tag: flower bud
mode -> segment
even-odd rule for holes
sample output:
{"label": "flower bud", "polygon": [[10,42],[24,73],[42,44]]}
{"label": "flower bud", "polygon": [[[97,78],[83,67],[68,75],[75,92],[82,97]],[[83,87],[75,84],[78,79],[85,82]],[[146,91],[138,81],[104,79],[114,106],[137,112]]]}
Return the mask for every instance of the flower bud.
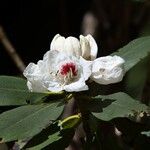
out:
{"label": "flower bud", "polygon": [[73,115],[68,117],[61,121],[59,121],[59,124],[57,125],[59,125],[61,129],[65,129],[72,128],[78,125],[81,121],[81,115],[79,114],[75,115]]}
{"label": "flower bud", "polygon": [[71,37],[71,36],[65,39],[64,37],[59,35],[58,33],[53,39],[51,43],[50,48],[51,50],[55,50],[63,52],[67,54],[68,55],[72,55],[78,58],[81,56],[85,59],[88,60],[94,60],[96,58],[98,49],[97,46],[97,45],[94,39],[91,35],[87,35],[87,36],[80,35],[80,41],[76,38],[75,37]]}
{"label": "flower bud", "polygon": [[125,60],[118,56],[107,56],[105,57],[101,57],[93,61],[92,70],[92,72],[91,79],[96,82],[100,84],[104,84],[105,85],[113,83],[116,83],[121,81],[124,75],[124,64]]}
{"label": "flower bud", "polygon": [[82,55],[82,57],[88,60],[92,60],[96,59],[97,55],[98,49],[97,45],[94,39],[91,35],[88,35],[84,37],[85,36],[80,35],[80,40]]}

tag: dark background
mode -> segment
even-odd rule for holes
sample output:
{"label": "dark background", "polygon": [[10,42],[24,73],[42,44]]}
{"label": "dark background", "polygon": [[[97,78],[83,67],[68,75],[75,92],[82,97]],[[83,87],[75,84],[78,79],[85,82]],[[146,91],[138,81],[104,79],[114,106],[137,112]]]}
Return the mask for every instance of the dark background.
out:
{"label": "dark background", "polygon": [[[138,37],[146,35],[150,35],[150,0],[0,0],[0,26],[2,26],[6,33],[8,38],[15,48],[17,52],[21,57],[23,61],[27,66],[29,62],[36,62],[40,59],[42,59],[44,53],[49,49],[50,43],[55,34],[59,33],[64,36],[74,36],[78,38],[80,34],[84,33],[82,25],[84,16],[90,11],[97,20],[97,26],[95,30],[94,36],[98,45],[99,49],[99,56],[107,55],[113,52],[119,48],[125,45],[132,40]],[[135,66],[128,75],[126,79],[123,80],[123,86],[117,84],[112,88],[108,86],[107,91],[112,92],[112,89],[120,91],[124,91],[133,97],[133,98],[138,99],[145,103],[150,105],[150,69],[148,75],[147,70],[149,69],[145,68],[146,72],[141,69],[145,65],[141,66]],[[16,66],[6,51],[3,45],[0,40],[0,75],[13,75],[17,76],[23,75]],[[140,139],[143,142],[139,137],[135,137],[134,141],[130,143],[133,147],[137,146],[137,150],[142,148],[144,144],[139,142]],[[104,131],[104,145],[110,146],[107,139],[111,138],[111,133],[107,138]],[[101,131],[100,131],[103,135],[103,128],[109,133],[110,129],[104,126]],[[140,76],[145,73],[144,77]],[[139,144],[141,146],[138,148]],[[116,89],[114,88],[116,85]]]}
{"label": "dark background", "polygon": [[[83,0],[0,0],[0,24],[4,29],[9,39],[27,66],[28,62],[37,62],[40,58],[41,60],[43,55],[49,48],[50,42],[55,34],[59,33],[64,36],[73,36],[78,37],[82,32],[81,27],[83,20],[84,15],[88,12],[91,11],[98,21],[98,25],[95,32],[95,37],[99,47],[99,56],[107,55],[124,45],[133,39],[141,36],[144,31],[145,33],[145,28],[147,29],[150,18],[150,5],[149,0]],[[0,42],[0,74],[11,75],[16,75],[20,74],[20,73],[13,61],[11,59]]]}

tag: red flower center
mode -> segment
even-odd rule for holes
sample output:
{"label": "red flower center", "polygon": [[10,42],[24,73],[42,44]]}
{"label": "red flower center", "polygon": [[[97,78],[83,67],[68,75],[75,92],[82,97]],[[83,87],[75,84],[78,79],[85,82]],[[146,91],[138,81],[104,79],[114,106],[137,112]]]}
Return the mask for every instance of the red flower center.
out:
{"label": "red flower center", "polygon": [[77,74],[77,69],[76,65],[72,62],[68,63],[66,63],[61,66],[61,70],[60,71],[61,75],[66,75],[71,72],[73,76],[76,76]]}

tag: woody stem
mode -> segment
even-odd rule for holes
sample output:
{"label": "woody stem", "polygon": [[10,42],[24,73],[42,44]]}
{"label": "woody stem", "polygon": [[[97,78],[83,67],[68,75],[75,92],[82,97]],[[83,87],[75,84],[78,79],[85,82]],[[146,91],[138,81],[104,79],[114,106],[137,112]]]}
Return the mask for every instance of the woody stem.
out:
{"label": "woody stem", "polygon": [[91,146],[93,136],[92,135],[91,129],[89,123],[89,117],[90,113],[85,107],[85,102],[87,101],[86,97],[83,97],[79,94],[78,96],[76,93],[75,98],[77,102],[78,106],[78,107],[80,111],[82,118],[83,127],[86,137],[86,143],[84,149],[89,149]]}

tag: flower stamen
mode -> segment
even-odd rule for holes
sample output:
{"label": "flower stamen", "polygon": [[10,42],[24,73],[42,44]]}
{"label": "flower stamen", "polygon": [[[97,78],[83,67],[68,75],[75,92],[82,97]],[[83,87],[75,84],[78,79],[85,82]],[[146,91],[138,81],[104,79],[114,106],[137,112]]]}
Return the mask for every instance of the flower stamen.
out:
{"label": "flower stamen", "polygon": [[63,77],[64,83],[65,84],[66,84],[74,79],[77,75],[78,71],[76,66],[75,63],[71,62],[67,63],[66,63],[62,65],[59,72],[62,77]]}

